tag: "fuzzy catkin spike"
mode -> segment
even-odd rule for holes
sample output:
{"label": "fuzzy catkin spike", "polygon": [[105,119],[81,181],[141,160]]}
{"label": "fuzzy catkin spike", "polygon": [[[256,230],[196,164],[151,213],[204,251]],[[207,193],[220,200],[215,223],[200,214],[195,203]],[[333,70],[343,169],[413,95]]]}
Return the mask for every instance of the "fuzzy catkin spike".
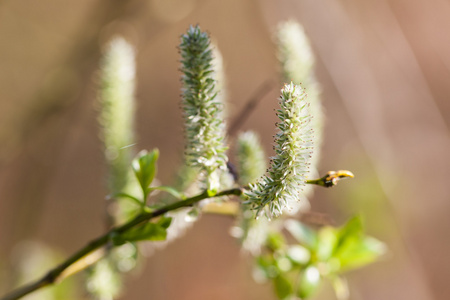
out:
{"label": "fuzzy catkin spike", "polygon": [[[278,56],[281,66],[284,82],[293,81],[294,84],[301,84],[308,94],[308,101],[311,105],[310,109],[313,116],[312,127],[315,133],[314,138],[315,147],[319,148],[322,140],[323,117],[323,113],[320,96],[320,86],[316,79],[314,72],[315,62],[315,57],[308,38],[302,26],[298,23],[294,21],[282,22],[278,27],[277,37],[278,51]],[[314,166],[318,163],[320,149],[317,149],[313,155],[312,164]]]}
{"label": "fuzzy catkin spike", "polygon": [[111,300],[116,298],[119,294],[121,290],[122,282],[120,276],[114,266],[110,259],[104,258],[95,264],[95,268],[92,268],[88,281],[87,286],[88,291],[97,299],[102,300]]}
{"label": "fuzzy catkin spike", "polygon": [[309,41],[301,25],[294,21],[288,21],[279,24],[276,37],[278,48],[278,56],[282,69],[283,80],[286,82],[291,80],[296,84],[310,85],[310,81],[315,81],[313,74],[313,70],[315,63],[315,58]]}
{"label": "fuzzy catkin spike", "polygon": [[[237,139],[237,158],[239,174],[239,183],[243,186],[256,181],[263,176],[267,168],[267,159],[257,134],[251,130],[246,132],[240,133]],[[241,206],[242,212],[236,226],[232,228],[231,232],[233,236],[240,239],[243,249],[254,255],[260,254],[262,246],[266,241],[269,230],[269,222],[263,219],[255,220],[255,212],[251,209],[250,205],[245,204]]]}
{"label": "fuzzy catkin spike", "polygon": [[263,150],[258,136],[255,132],[251,131],[247,131],[242,133],[238,136],[237,143],[237,155],[239,171],[239,183],[242,185],[246,185],[250,183],[255,182],[262,176],[263,176],[267,167],[266,160],[266,156]]}
{"label": "fuzzy catkin spike", "polygon": [[[314,139],[315,150],[312,156],[310,173],[307,178],[313,178],[318,176],[317,169],[320,156],[320,146],[322,142],[322,135],[324,119],[320,96],[320,86],[314,75],[315,57],[308,38],[303,28],[298,22],[292,21],[279,23],[276,39],[278,48],[278,57],[281,67],[284,82],[288,82],[292,80],[295,84],[301,84],[308,94],[308,101],[310,104],[310,112],[314,117],[311,122],[311,126],[314,131]],[[309,185],[305,188],[303,195],[304,197],[303,205],[294,205],[293,213],[299,210],[304,210],[309,208],[309,204],[306,198],[310,196],[313,190],[313,186]]]}
{"label": "fuzzy catkin spike", "polygon": [[[131,179],[130,166],[133,154],[132,146],[134,142],[134,122],[135,100],[134,96],[135,82],[135,52],[132,46],[122,38],[114,38],[105,49],[101,63],[100,76],[99,104],[100,110],[99,122],[101,126],[105,152],[105,160],[108,168],[107,183],[109,194],[115,195],[131,187]],[[125,257],[121,254],[127,245],[123,245],[109,252],[107,256],[91,267],[87,282],[88,291],[97,299],[114,299],[119,294],[121,287],[120,265],[127,260],[129,265],[135,265],[135,256]],[[130,207],[130,203],[116,199],[110,199],[108,205],[108,221],[110,226],[126,221],[130,216],[130,211],[134,211],[134,207]],[[115,205],[115,209],[111,209],[112,205]],[[134,254],[137,249],[133,248]],[[114,251],[118,254],[113,255]]]}
{"label": "fuzzy catkin spike", "polygon": [[182,35],[180,46],[182,79],[183,87],[182,94],[183,98],[182,103],[182,107],[184,112],[185,128],[187,143],[185,153],[188,165],[199,168],[205,176],[207,189],[211,191],[217,191],[220,186],[220,169],[225,170],[228,159],[225,153],[227,149],[224,142],[225,136],[225,126],[222,113],[223,109],[223,104],[217,99],[217,94],[215,73],[213,67],[213,58],[212,51],[208,34],[200,30],[199,26],[190,26],[186,34]]}
{"label": "fuzzy catkin spike", "polygon": [[135,56],[134,49],[122,38],[115,38],[109,44],[105,51],[101,66],[101,71],[100,103],[101,111],[99,121],[102,128],[102,137],[105,147],[105,157],[109,169],[108,182],[108,188],[111,194],[116,194],[122,191],[126,185],[128,180],[128,170],[133,154],[130,146],[134,141],[134,133],[133,122],[135,107],[134,102],[135,72]]}
{"label": "fuzzy catkin spike", "polygon": [[291,83],[285,85],[281,92],[281,96],[279,100],[280,107],[277,111],[277,115],[281,121],[276,125],[280,131],[275,136],[275,148],[276,155],[272,159],[271,166],[268,172],[257,184],[250,185],[250,191],[246,194],[249,198],[247,202],[250,205],[257,211],[258,216],[264,211],[269,218],[279,216],[286,209],[290,209],[290,203],[298,201],[301,197],[302,188],[306,185],[305,180],[308,173],[313,146],[312,135],[312,130],[310,125],[311,117],[309,111],[309,105],[306,101],[306,95],[304,91],[300,86]]}

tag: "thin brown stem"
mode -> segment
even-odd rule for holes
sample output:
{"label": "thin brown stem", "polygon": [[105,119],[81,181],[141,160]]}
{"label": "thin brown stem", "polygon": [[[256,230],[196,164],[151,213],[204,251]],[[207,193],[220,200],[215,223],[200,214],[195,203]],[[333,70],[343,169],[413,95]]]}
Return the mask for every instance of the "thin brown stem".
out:
{"label": "thin brown stem", "polygon": [[238,130],[247,119],[250,114],[256,107],[262,98],[274,87],[275,83],[273,79],[268,79],[262,84],[254,94],[248,101],[245,107],[241,110],[240,114],[236,117],[234,121],[230,126],[228,132],[228,136],[234,136]]}

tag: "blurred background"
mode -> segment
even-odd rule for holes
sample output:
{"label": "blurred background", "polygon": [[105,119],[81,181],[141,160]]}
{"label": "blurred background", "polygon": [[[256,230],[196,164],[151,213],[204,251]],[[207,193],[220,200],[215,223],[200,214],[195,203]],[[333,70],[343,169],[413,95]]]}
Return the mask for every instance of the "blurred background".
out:
{"label": "blurred background", "polygon": [[[2,0],[0,8],[0,295],[25,276],[27,281],[36,277],[26,266],[41,264],[41,273],[104,231],[105,187],[103,151],[98,131],[96,102],[97,74],[101,46],[115,35],[123,35],[137,50],[137,150],[158,147],[161,151],[158,179],[169,185],[181,161],[183,145],[178,52],[179,37],[192,23],[209,32],[223,55],[230,117],[236,116],[252,96],[269,80],[277,82],[279,72],[273,36],[278,22],[293,19],[303,24],[317,56],[316,74],[321,84],[326,120],[323,154],[319,169],[322,174],[329,170],[349,169],[357,176],[331,189],[317,189],[311,201],[313,212],[326,214],[338,225],[357,212],[366,219],[367,233],[387,243],[390,251],[382,261],[348,274],[352,299],[447,299],[450,294],[450,217],[449,159],[450,85],[450,2],[442,0],[380,0],[376,1],[328,0],[289,0],[209,1],[205,0],[57,1]],[[123,299],[274,299],[271,286],[254,284],[251,274],[251,260],[240,252],[239,244],[228,234],[234,220],[225,217],[204,216],[185,236],[148,258],[139,270],[127,276]],[[268,92],[242,126],[241,130],[252,129],[260,133],[267,154],[271,154],[279,84]],[[316,299],[335,299],[330,287],[325,285]],[[39,253],[57,253],[49,263],[35,256]],[[79,299],[88,299],[85,292],[73,286]],[[76,275],[71,281],[76,285],[84,275]]]}

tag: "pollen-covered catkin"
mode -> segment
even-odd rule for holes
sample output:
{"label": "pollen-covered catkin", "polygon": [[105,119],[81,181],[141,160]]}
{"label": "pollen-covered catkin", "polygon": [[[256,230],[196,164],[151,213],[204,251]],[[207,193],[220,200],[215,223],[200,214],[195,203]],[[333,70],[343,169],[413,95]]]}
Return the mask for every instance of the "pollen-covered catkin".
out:
{"label": "pollen-covered catkin", "polygon": [[279,131],[275,136],[275,151],[276,155],[272,158],[271,165],[267,175],[263,176],[258,183],[250,185],[250,190],[245,194],[249,197],[246,202],[256,210],[258,215],[264,212],[269,218],[282,214],[284,210],[289,209],[292,203],[301,199],[301,195],[302,189],[305,185],[306,176],[309,171],[310,161],[313,149],[312,129],[310,125],[311,121],[311,116],[309,112],[309,105],[306,101],[306,95],[301,86],[291,83],[285,85],[281,92],[279,100],[280,108],[276,111],[280,121],[277,126]]}

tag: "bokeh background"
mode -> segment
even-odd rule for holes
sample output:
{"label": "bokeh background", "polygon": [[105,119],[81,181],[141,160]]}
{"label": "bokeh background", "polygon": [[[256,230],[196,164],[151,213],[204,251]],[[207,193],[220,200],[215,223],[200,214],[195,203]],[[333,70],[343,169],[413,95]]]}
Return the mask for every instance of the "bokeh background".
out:
{"label": "bokeh background", "polygon": [[[190,0],[147,0],[115,1],[98,0],[56,1],[1,0],[0,8],[0,291],[6,291],[25,274],[28,280],[39,276],[27,269],[37,251],[57,251],[59,259],[44,265],[44,259],[34,258],[45,270],[104,231],[105,170],[97,125],[96,78],[101,46],[113,35],[121,34],[137,48],[137,150],[158,147],[161,152],[158,179],[169,185],[180,163],[183,144],[177,45],[180,36],[190,24],[199,24],[211,33],[224,58],[231,120],[267,80],[278,81],[278,69],[273,34],[278,22],[293,19],[302,23],[311,41],[317,57],[316,73],[321,85],[326,118],[325,135],[320,171],[348,169],[354,172],[356,179],[343,182],[334,188],[317,190],[311,201],[314,212],[328,215],[338,225],[357,212],[365,218],[368,233],[387,243],[390,251],[380,262],[348,274],[353,299],[448,299],[450,292],[450,183],[448,175],[450,168],[450,38],[450,2],[442,0],[388,0],[366,1],[342,0],[234,0],[224,1]],[[227,232],[234,221],[226,217],[204,216],[184,237],[148,258],[139,270],[126,278],[126,291],[121,299],[274,299],[270,285],[257,285],[251,277],[251,260],[240,252],[239,245]],[[268,92],[242,126],[242,130],[253,129],[260,134],[266,150],[270,155],[275,119],[273,112],[281,85]],[[325,285],[316,299],[334,299],[331,288]],[[88,299],[83,291],[75,288],[79,299]],[[77,275],[73,280],[80,282],[84,275]]]}

